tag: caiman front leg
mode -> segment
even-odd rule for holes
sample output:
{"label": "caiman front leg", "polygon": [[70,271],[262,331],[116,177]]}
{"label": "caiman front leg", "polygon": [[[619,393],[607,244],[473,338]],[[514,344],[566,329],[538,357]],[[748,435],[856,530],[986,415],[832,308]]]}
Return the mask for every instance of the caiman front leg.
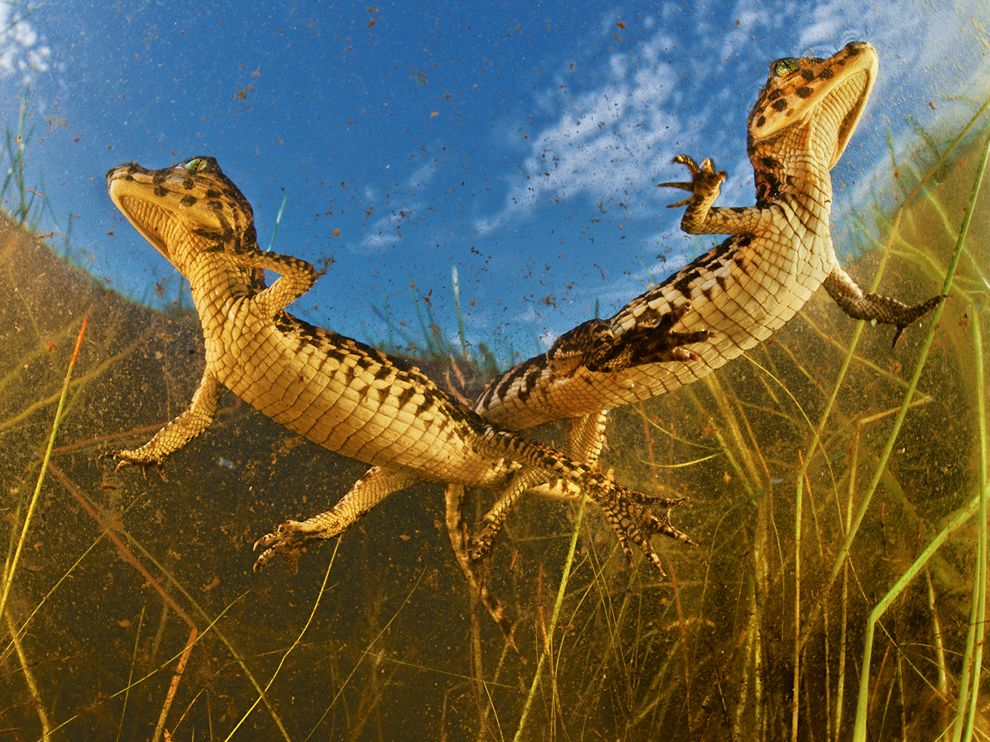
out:
{"label": "caiman front leg", "polygon": [[772,207],[765,208],[757,206],[743,207],[713,207],[720,192],[720,188],[726,177],[725,171],[716,171],[713,161],[709,158],[704,159],[699,167],[689,155],[679,154],[672,161],[687,167],[692,177],[691,182],[668,182],[657,184],[661,187],[671,187],[689,191],[693,194],[680,201],[668,205],[668,208],[687,206],[681,222],[681,229],[688,234],[741,234],[758,232],[769,228],[774,216]]}
{"label": "caiman front leg", "polygon": [[632,367],[665,362],[685,362],[697,359],[697,355],[685,346],[706,341],[713,337],[709,330],[683,332],[672,329],[691,308],[691,301],[685,301],[681,306],[671,308],[658,316],[645,314],[639,318],[637,325],[618,334],[612,333],[607,341],[593,345],[585,354],[582,363],[591,371],[601,373],[616,373]]}
{"label": "caiman front leg", "polygon": [[191,440],[206,430],[212,423],[223,387],[207,368],[188,408],[158,431],[148,442],[136,449],[118,451],[113,456],[118,462],[116,469],[132,464],[159,464],[166,458],[183,447]]}
{"label": "caiman front leg", "polygon": [[269,316],[273,317],[309,290],[314,284],[320,274],[313,265],[304,260],[277,253],[252,250],[248,252],[234,254],[233,258],[236,263],[247,268],[273,271],[281,275],[272,284],[253,296],[252,300]]}
{"label": "caiman front leg", "polygon": [[845,313],[855,319],[865,320],[875,323],[891,324],[896,327],[891,346],[896,344],[901,335],[906,328],[926,315],[945,299],[944,295],[935,296],[921,303],[912,306],[895,299],[862,290],[848,274],[840,267],[836,267],[825,279],[824,284],[827,292]]}
{"label": "caiman front leg", "polygon": [[252,567],[256,571],[261,570],[279,556],[286,556],[295,572],[296,562],[311,541],[333,538],[341,534],[390,494],[406,488],[421,480],[413,473],[401,470],[372,467],[331,509],[302,521],[288,520],[280,524],[274,532],[264,535],[255,542],[254,551],[262,550]]}

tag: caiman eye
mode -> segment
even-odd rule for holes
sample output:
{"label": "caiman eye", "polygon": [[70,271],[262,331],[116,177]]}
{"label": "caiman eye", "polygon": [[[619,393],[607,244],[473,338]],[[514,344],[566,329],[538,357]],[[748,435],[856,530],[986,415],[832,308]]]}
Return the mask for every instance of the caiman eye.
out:
{"label": "caiman eye", "polygon": [[785,77],[798,69],[798,64],[796,59],[790,58],[783,58],[774,62],[771,67],[773,74],[779,77]]}
{"label": "caiman eye", "polygon": [[193,158],[183,164],[185,169],[195,173],[198,173],[209,168],[209,162],[204,158]]}

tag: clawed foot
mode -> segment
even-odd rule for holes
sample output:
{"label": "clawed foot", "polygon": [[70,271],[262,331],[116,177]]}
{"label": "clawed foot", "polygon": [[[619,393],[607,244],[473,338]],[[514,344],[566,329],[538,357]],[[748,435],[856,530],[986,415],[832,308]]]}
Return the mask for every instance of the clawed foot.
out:
{"label": "clawed foot", "polygon": [[688,361],[697,360],[698,355],[682,346],[708,341],[715,335],[710,330],[701,330],[686,332],[672,330],[673,326],[680,321],[691,308],[692,302],[689,300],[660,317],[656,324],[656,329],[663,333],[669,346],[660,351],[660,360],[679,361]]}
{"label": "clawed foot", "polygon": [[[650,537],[654,535],[663,535],[692,546],[698,546],[688,535],[673,526],[670,517],[671,510],[678,505],[686,502],[687,498],[674,499],[641,495],[634,500],[627,498],[621,498],[615,501],[600,504],[608,520],[627,559],[631,561],[633,552],[629,542],[636,545],[662,576],[667,576],[661,561],[650,542]],[[651,507],[659,505],[667,510],[658,515]]]}
{"label": "clawed foot", "polygon": [[711,158],[705,158],[699,167],[691,157],[685,154],[680,154],[673,158],[674,163],[685,165],[688,169],[692,178],[691,182],[667,182],[658,184],[658,187],[670,187],[690,191],[692,195],[680,201],[668,205],[669,209],[688,205],[692,203],[706,200],[713,201],[717,198],[721,185],[726,179],[726,171],[715,171],[715,167]]}
{"label": "clawed foot", "polygon": [[285,558],[293,575],[298,571],[298,562],[300,555],[306,552],[309,541],[317,538],[310,529],[306,528],[305,523],[293,520],[287,520],[280,524],[274,532],[266,534],[257,540],[252,547],[255,552],[262,550],[253,565],[253,571],[258,572],[266,567],[278,558]]}
{"label": "clawed foot", "polygon": [[114,469],[114,474],[129,466],[140,466],[144,479],[147,480],[147,475],[149,468],[154,469],[163,481],[168,481],[161,466],[161,460],[149,457],[141,453],[140,449],[135,449],[131,450],[104,451],[99,456],[100,459],[109,459],[116,462]]}
{"label": "clawed foot", "polygon": [[903,311],[897,315],[896,319],[892,321],[896,328],[892,342],[892,348],[896,345],[904,330],[928,314],[943,301],[947,297],[944,295],[938,295],[916,305],[904,307]]}
{"label": "clawed foot", "polygon": [[[631,561],[633,553],[630,542],[639,548],[662,576],[667,576],[660,559],[650,542],[652,535],[662,535],[692,546],[698,546],[688,535],[673,526],[670,515],[674,507],[687,502],[687,498],[672,498],[648,496],[625,489],[622,494],[606,501],[596,500],[613,529],[624,554]],[[487,556],[504,520],[491,519],[484,522],[478,534],[469,541],[468,555],[473,562],[481,561]],[[654,512],[657,507],[666,509],[661,513]]]}

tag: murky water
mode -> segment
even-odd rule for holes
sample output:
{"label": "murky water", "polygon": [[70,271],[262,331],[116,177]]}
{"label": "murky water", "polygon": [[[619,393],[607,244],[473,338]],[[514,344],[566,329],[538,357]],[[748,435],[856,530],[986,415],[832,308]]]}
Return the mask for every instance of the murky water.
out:
{"label": "murky water", "polygon": [[[516,622],[520,654],[508,653],[493,622],[473,609],[444,530],[440,487],[426,485],[394,496],[335,544],[323,544],[302,558],[297,576],[279,567],[253,575],[250,543],[284,517],[310,513],[332,502],[364,469],[301,440],[228,397],[214,427],[157,471],[115,473],[99,453],[141,441],[184,406],[198,378],[202,351],[194,316],[170,316],[138,307],[61,261],[49,248],[5,226],[2,253],[2,473],[8,530],[17,537],[36,481],[63,375],[84,314],[89,320],[44,485],[13,580],[7,610],[5,660],[3,719],[12,739],[37,737],[41,710],[65,738],[147,738],[159,723],[177,738],[218,736],[238,727],[251,738],[353,738],[510,736],[515,733],[543,651],[548,651],[522,736],[645,738],[663,729],[709,739],[787,736],[795,695],[795,613],[801,616],[797,696],[803,729],[849,733],[855,712],[867,614],[961,508],[976,502],[985,474],[979,466],[987,428],[976,407],[988,384],[977,364],[977,342],[985,349],[988,221],[974,220],[938,327],[922,322],[891,350],[889,328],[858,328],[821,295],[772,342],[702,383],[613,416],[607,460],[622,480],[642,488],[670,488],[691,498],[675,518],[701,545],[660,544],[671,578],[662,582],[643,562],[627,565],[599,514],[586,511],[556,627],[549,624],[576,513],[574,505],[532,499],[514,513],[493,557],[491,586]],[[866,697],[871,736],[924,738],[936,734],[955,717],[974,583],[976,519],[962,519],[883,616],[877,629]],[[897,233],[850,269],[867,283],[885,263],[880,286],[909,299],[932,294],[944,281],[980,155],[980,138],[969,138],[929,175],[923,191],[883,218],[896,220]],[[916,390],[901,422],[897,416],[930,331],[934,334]],[[473,493],[468,512],[480,514],[486,493]],[[863,508],[846,560],[839,552]],[[802,520],[795,521],[800,481]],[[984,190],[976,214],[990,206]]]}
{"label": "murky water", "polygon": [[[484,15],[363,6],[314,19],[304,7],[248,19],[189,4],[111,10],[81,2],[74,13],[35,14],[22,4],[0,4],[0,79],[19,89],[0,100],[7,128],[0,198],[0,304],[0,739],[730,739],[954,739],[990,736],[984,655],[989,424],[986,415],[990,281],[990,184],[970,203],[987,140],[985,37],[977,2],[936,9],[821,7],[809,19],[786,7],[717,19],[672,4],[615,17],[499,5]],[[213,427],[157,469],[116,471],[107,453],[142,443],[186,406],[202,372],[203,342],[184,287],[112,211],[101,172],[131,156],[154,168],[209,148],[254,202],[262,241],[330,270],[293,309],[308,320],[407,352],[444,388],[470,399],[500,363],[533,353],[576,322],[611,312],[716,240],[683,236],[655,196],[675,148],[707,147],[730,172],[720,204],[752,202],[743,156],[744,118],[774,49],[829,54],[843,41],[877,36],[882,62],[876,100],[835,174],[835,234],[843,263],[861,285],[912,303],[946,290],[945,304],[891,347],[892,329],[854,323],[821,291],[780,333],[703,381],[612,414],[603,464],[629,487],[688,498],[672,518],[699,546],[656,540],[668,578],[638,557],[628,563],[595,507],[529,497],[513,512],[483,572],[514,625],[517,653],[472,596],[451,549],[440,485],[422,485],[392,496],[338,540],[313,546],[292,574],[282,562],[254,574],[252,543],[281,521],[326,510],[366,468],[316,447],[226,394]],[[465,502],[469,523],[478,523],[494,493],[473,489]],[[528,433],[560,445],[563,430],[552,425]],[[42,465],[60,401],[62,411],[46,468]],[[937,69],[949,45],[959,57]]]}

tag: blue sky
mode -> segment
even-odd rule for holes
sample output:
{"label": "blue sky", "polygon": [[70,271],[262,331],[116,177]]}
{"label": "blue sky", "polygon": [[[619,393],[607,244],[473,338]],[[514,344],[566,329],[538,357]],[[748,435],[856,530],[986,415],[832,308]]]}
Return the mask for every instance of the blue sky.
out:
{"label": "blue sky", "polygon": [[721,204],[752,203],[752,179],[745,157],[745,118],[773,58],[794,55],[828,55],[847,41],[860,38],[874,42],[881,56],[880,78],[865,119],[835,174],[837,208],[844,208],[885,174],[888,132],[900,143],[911,140],[909,121],[948,126],[971,113],[990,88],[986,2],[933,3],[789,2],[602,4],[518,2],[498,3],[322,3],[78,2],[0,4],[0,116],[12,127],[25,85],[35,131],[29,146],[30,176],[49,198],[42,228],[64,233],[71,221],[75,259],[110,285],[137,299],[154,299],[152,287],[164,279],[168,298],[181,290],[171,268],[122,220],[105,195],[105,170],[129,159],[157,168],[195,154],[213,154],[254,205],[260,241],[267,247],[284,200],[274,249],[317,262],[331,260],[329,271],[294,310],[311,321],[374,343],[390,336],[376,309],[420,341],[416,310],[429,302],[445,332],[455,333],[450,270],[457,266],[467,339],[492,345],[506,363],[509,348],[525,355],[540,351],[556,335],[599,311],[607,315],[716,240],[679,234],[680,211],[664,208],[679,196],[654,185],[683,175],[669,160],[678,152],[711,157],[730,174]]}

